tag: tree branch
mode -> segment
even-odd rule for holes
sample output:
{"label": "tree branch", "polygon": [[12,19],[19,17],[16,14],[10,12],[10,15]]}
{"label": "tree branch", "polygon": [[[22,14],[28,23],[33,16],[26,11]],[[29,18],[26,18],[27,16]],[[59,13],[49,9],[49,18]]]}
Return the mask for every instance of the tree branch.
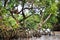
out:
{"label": "tree branch", "polygon": [[23,19],[25,19],[26,15],[25,17],[24,10],[25,0],[22,0],[22,11]]}
{"label": "tree branch", "polygon": [[11,11],[10,12],[12,17],[16,20],[16,19]]}
{"label": "tree branch", "polygon": [[34,14],[30,14],[30,15],[23,19],[19,21],[20,23],[26,19],[33,15]]}
{"label": "tree branch", "polygon": [[51,14],[49,14],[47,18],[44,20],[43,25],[46,21],[47,23],[47,21],[51,16]]}
{"label": "tree branch", "polygon": [[8,1],[9,0],[4,0],[4,7],[5,7]]}
{"label": "tree branch", "polygon": [[12,12],[10,10],[11,16],[14,17],[12,18],[16,20],[17,24],[19,24],[19,22],[14,16]]}
{"label": "tree branch", "polygon": [[40,23],[38,24],[38,28],[39,30],[46,21],[47,23],[47,21],[51,16],[51,14],[49,14],[47,18],[43,21],[43,16],[41,19]]}

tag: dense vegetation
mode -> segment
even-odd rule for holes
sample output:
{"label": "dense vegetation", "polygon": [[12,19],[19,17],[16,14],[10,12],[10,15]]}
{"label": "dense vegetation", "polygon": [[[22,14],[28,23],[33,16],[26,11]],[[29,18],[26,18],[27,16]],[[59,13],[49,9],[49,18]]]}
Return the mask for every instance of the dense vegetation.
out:
{"label": "dense vegetation", "polygon": [[[43,29],[44,28],[48,28],[52,29],[54,25],[55,24],[59,22],[60,22],[59,19],[60,21],[59,17],[60,19],[60,13],[59,15],[60,11],[59,13],[60,9],[60,8],[59,4],[60,6],[59,0],[58,1],[56,0],[32,0],[34,1],[30,0],[0,0],[0,29],[2,32],[0,33],[5,33],[3,34],[7,33],[6,36],[11,34],[10,33],[11,31],[15,31],[12,33],[16,33],[15,34],[20,32],[16,32],[18,31],[24,31],[24,33],[27,29],[28,31],[31,30],[37,30],[41,28]],[[9,35],[9,37],[10,37],[10,36]]]}

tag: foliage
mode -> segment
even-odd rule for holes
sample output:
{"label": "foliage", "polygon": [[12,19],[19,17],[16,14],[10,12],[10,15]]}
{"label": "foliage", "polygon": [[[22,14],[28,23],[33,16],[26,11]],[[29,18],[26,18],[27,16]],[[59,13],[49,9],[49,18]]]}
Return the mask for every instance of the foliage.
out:
{"label": "foliage", "polygon": [[[25,26],[26,25],[27,28],[29,28],[29,29],[37,29],[38,25],[41,23],[44,27],[47,27],[50,28],[52,26],[52,23],[56,23],[58,21],[56,17],[57,16],[57,3],[55,2],[55,0],[39,0],[37,1],[37,0],[33,0],[33,1],[32,0],[21,0],[20,2],[19,0],[10,0],[10,1],[7,1],[7,3],[5,4],[5,7],[3,3],[5,2],[3,0],[0,1],[0,13],[3,18],[2,21],[4,26],[5,25],[6,27],[12,27],[14,30],[15,28],[22,27],[24,25]],[[27,9],[29,9],[29,12],[27,14],[25,13],[23,8],[24,8],[24,6],[26,3],[29,5],[30,2],[30,5],[32,5],[30,9],[28,8]],[[22,10],[20,14],[17,10],[19,9],[16,10],[15,12],[11,13],[11,11],[14,11],[15,9],[13,8],[18,7],[19,4],[22,6]],[[37,8],[39,10],[38,14],[37,13],[35,15],[36,9],[32,9],[32,6],[33,8]],[[48,18],[49,15],[51,14],[51,16]],[[31,16],[28,15],[33,14]],[[41,10],[41,9],[44,9],[44,10]],[[21,20],[23,21],[21,22]],[[46,21],[46,23],[44,23]],[[41,11],[42,11],[42,14]],[[24,24],[22,25],[22,24]],[[28,3],[27,2],[28,2]],[[33,5],[32,4],[33,4]],[[29,7],[29,6],[28,6]],[[45,10],[45,11],[44,10]],[[17,12],[16,12],[17,11]],[[44,12],[43,12],[44,11]],[[19,14],[18,13],[19,13]],[[40,14],[41,13],[41,14]],[[26,14],[26,15],[25,14]],[[48,19],[47,18],[48,18]],[[47,20],[46,20],[47,19]],[[25,22],[24,22],[25,21]],[[37,24],[38,24],[38,25]],[[43,24],[44,24],[44,25]],[[22,25],[22,26],[21,25]]]}

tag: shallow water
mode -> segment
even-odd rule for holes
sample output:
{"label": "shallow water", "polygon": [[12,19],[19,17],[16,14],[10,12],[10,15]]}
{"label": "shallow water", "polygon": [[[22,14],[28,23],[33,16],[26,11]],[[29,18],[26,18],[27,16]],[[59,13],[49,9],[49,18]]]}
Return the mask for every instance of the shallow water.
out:
{"label": "shallow water", "polygon": [[21,38],[17,39],[18,40],[60,40],[60,35],[52,36],[50,36],[46,35],[48,36],[43,36],[39,38],[34,37],[32,38],[26,39],[28,38],[23,38],[19,39]]}
{"label": "shallow water", "polygon": [[[32,37],[34,38],[30,38],[26,39],[28,38],[24,38],[12,39],[13,40],[60,40],[60,35],[50,36],[46,35],[45,37],[43,34],[40,38]],[[0,40],[2,40],[1,38]]]}

